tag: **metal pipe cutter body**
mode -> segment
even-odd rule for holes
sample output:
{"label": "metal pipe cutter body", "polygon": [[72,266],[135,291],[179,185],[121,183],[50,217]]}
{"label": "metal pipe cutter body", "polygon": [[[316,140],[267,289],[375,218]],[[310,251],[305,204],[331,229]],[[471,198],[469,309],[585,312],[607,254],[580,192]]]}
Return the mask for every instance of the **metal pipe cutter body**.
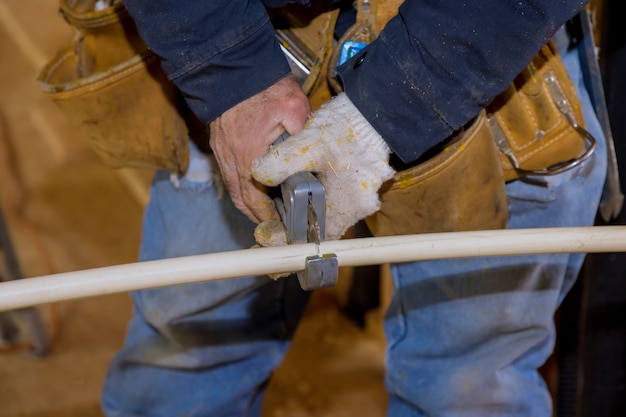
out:
{"label": "metal pipe cutter body", "polygon": [[[324,240],[326,215],[325,190],[320,181],[311,172],[299,172],[286,179],[280,186],[281,198],[276,198],[274,201],[288,234],[289,244],[319,243]],[[324,254],[307,257],[305,269],[297,274],[300,285],[305,290],[312,290],[320,288],[333,286],[337,283],[338,275],[338,262],[335,254]],[[280,143],[287,137],[284,133],[274,144]]]}

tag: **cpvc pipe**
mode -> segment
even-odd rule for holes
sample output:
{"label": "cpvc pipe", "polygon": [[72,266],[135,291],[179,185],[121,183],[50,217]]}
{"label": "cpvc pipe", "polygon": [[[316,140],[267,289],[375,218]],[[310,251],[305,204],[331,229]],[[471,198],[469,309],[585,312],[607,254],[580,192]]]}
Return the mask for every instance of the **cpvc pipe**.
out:
{"label": "cpvc pipe", "polygon": [[263,275],[303,271],[308,256],[336,254],[339,266],[355,266],[439,259],[550,253],[626,252],[626,226],[602,226],[594,227],[521,229],[442,233],[352,239],[267,248],[256,248],[135,263],[47,275],[0,283],[0,311],[6,311],[40,304],[127,291],[256,275]]}

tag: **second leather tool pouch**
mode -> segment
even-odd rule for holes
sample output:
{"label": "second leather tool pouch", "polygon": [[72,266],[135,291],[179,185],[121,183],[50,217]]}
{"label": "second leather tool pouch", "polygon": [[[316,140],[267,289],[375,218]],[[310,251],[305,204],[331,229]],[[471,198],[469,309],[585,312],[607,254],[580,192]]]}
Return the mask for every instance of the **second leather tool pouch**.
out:
{"label": "second leather tool pouch", "polygon": [[185,116],[180,110],[185,108],[178,92],[162,72],[158,58],[143,43],[132,20],[121,1],[112,1],[109,6],[99,10],[96,0],[61,0],[60,13],[75,31],[74,42],[64,48],[43,68],[38,77],[38,81],[45,94],[49,96],[80,134],[82,134],[107,166],[164,169],[176,172],[184,172],[188,163],[188,130]]}
{"label": "second leather tool pouch", "polygon": [[595,139],[585,130],[581,106],[577,93],[552,42],[544,46],[528,65],[515,79],[508,89],[494,99],[492,103],[487,107],[488,121],[498,147],[506,182],[530,175],[551,175],[560,173],[577,165],[591,155],[595,147]]}

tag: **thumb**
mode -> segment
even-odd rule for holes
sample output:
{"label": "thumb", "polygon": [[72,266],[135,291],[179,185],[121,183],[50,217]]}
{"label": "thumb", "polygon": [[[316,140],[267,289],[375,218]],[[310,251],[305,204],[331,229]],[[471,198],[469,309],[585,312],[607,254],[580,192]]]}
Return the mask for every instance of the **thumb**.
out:
{"label": "thumb", "polygon": [[314,136],[310,130],[306,129],[298,134],[290,137],[280,144],[276,146],[272,146],[269,152],[260,158],[254,161],[252,168],[252,174],[255,179],[261,183],[268,186],[275,186],[283,182],[290,176],[298,172],[307,171],[311,171],[316,172],[319,168],[320,156],[324,151],[324,146],[318,135]]}
{"label": "thumb", "polygon": [[[287,231],[282,222],[276,221],[268,221],[258,224],[254,231],[254,238],[261,247],[271,247],[284,246],[288,244],[288,240]],[[292,275],[290,273],[279,273],[275,274],[270,274],[269,277],[274,280]]]}
{"label": "thumb", "polygon": [[288,245],[288,233],[282,222],[278,221],[266,221],[257,225],[254,231],[254,237],[258,244],[263,247],[275,247]]}

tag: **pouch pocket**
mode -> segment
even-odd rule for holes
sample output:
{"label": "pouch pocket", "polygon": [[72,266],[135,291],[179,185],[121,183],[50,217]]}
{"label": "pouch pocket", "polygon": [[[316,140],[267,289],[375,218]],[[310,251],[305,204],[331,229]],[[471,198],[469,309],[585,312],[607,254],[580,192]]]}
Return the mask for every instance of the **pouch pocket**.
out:
{"label": "pouch pocket", "polygon": [[459,141],[447,147],[437,155],[423,163],[399,172],[381,188],[381,209],[366,219],[366,223],[375,236],[494,229],[507,228],[508,210],[504,179],[498,151],[487,123],[484,110],[472,123]]}
{"label": "pouch pocket", "polygon": [[514,82],[487,107],[488,122],[500,151],[500,156],[506,182],[528,175],[548,175],[557,174],[578,164],[591,155],[595,146],[595,139],[584,129],[581,105],[575,89],[553,44],[550,42],[544,46],[525,69],[515,78]]}

